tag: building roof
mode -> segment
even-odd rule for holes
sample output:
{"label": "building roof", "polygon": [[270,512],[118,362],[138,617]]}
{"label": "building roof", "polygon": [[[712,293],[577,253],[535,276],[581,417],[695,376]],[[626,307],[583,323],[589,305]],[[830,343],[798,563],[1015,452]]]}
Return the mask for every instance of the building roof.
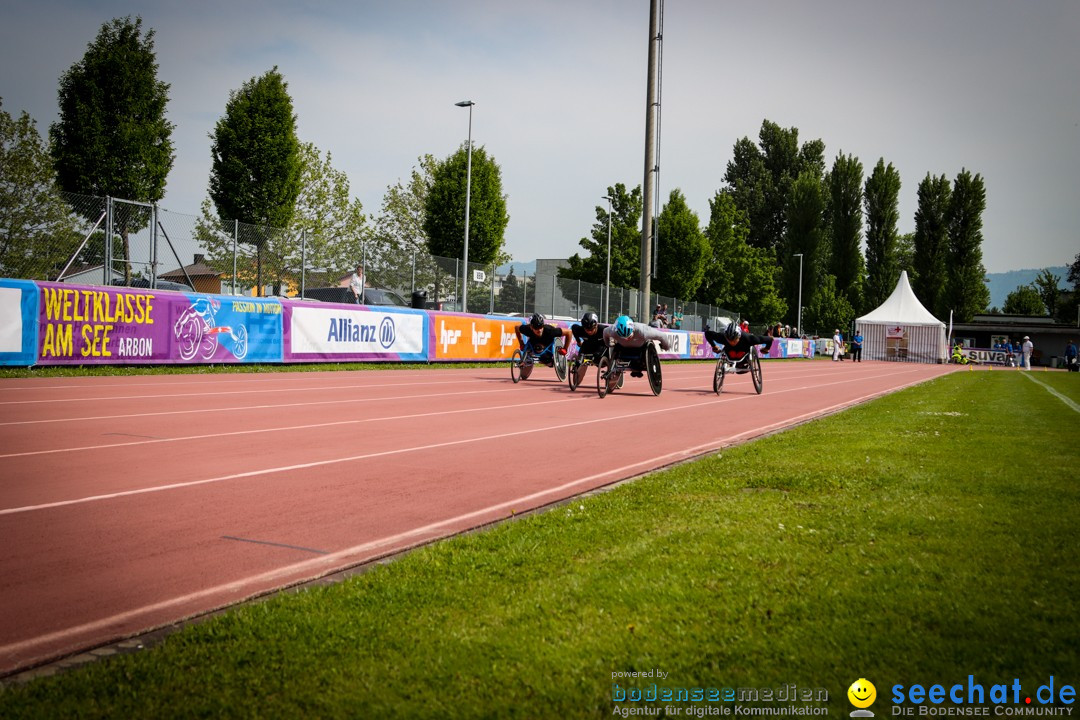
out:
{"label": "building roof", "polygon": [[162,273],[159,277],[166,280],[185,279],[184,270],[186,270],[188,276],[192,278],[201,276],[220,277],[223,273],[205,264],[203,254],[195,254],[193,263],[181,269],[174,270],[166,273]]}
{"label": "building roof", "polygon": [[944,327],[944,323],[932,315],[922,304],[918,299],[911,288],[906,271],[902,271],[897,284],[891,295],[876,309],[856,320],[861,323],[875,323],[922,326],[937,326]]}

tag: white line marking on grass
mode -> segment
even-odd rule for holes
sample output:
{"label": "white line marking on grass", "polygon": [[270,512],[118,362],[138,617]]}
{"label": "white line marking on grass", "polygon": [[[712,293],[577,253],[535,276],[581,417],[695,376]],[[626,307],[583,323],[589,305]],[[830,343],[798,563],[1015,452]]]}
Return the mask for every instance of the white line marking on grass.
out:
{"label": "white line marking on grass", "polygon": [[1028,373],[1023,371],[1022,376],[1025,377],[1041,386],[1054,396],[1058,398],[1074,411],[1076,412],[1080,412],[1080,405],[1068,398],[1051,387],[1037,380]]}
{"label": "white line marking on grass", "polygon": [[[98,501],[192,487],[231,480],[275,474],[389,456],[508,438],[539,432],[546,432],[602,422],[618,421],[695,408],[720,402],[733,402],[760,397],[755,394],[732,397],[711,398],[702,402],[624,414],[603,418],[590,418],[578,421],[489,435],[388,450],[297,464],[259,469],[215,477],[73,499],[20,507],[0,509],[0,516],[55,508]],[[899,390],[933,378],[921,378],[908,384],[869,394],[794,418],[798,420],[852,405],[883,394]],[[781,394],[850,383],[847,378],[836,382],[777,391],[772,394]],[[681,451],[656,457],[662,458],[686,453]]]}

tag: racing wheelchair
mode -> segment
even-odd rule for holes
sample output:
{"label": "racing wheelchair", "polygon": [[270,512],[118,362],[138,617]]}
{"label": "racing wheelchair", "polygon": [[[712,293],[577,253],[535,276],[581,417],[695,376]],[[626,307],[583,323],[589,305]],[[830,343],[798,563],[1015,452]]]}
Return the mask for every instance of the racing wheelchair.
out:
{"label": "racing wheelchair", "polygon": [[597,391],[600,399],[622,386],[624,373],[629,370],[642,369],[648,378],[649,386],[653,395],[659,395],[662,390],[662,376],[659,358],[655,343],[649,341],[642,349],[620,347],[616,354],[615,346],[609,346],[608,352],[600,358],[597,364]]}
{"label": "racing wheelchair", "polygon": [[557,377],[560,382],[567,378],[567,363],[566,356],[557,352],[562,338],[558,338],[541,351],[536,351],[531,341],[526,343],[524,351],[516,349],[511,356],[510,365],[511,379],[515,384],[530,377],[534,367],[538,363],[553,367]]}
{"label": "racing wheelchair", "polygon": [[[596,366],[603,354],[597,356],[586,354],[582,354],[579,350],[569,364],[567,374],[568,382],[570,390],[574,391],[584,380],[590,367]],[[620,375],[618,386],[620,389],[623,384],[623,379]]]}
{"label": "racing wheelchair", "polygon": [[726,350],[722,348],[717,359],[713,377],[713,389],[717,396],[721,393],[727,374],[750,374],[757,394],[762,394],[763,385],[759,346],[753,345],[749,352],[745,352],[741,357],[734,359],[728,357]]}

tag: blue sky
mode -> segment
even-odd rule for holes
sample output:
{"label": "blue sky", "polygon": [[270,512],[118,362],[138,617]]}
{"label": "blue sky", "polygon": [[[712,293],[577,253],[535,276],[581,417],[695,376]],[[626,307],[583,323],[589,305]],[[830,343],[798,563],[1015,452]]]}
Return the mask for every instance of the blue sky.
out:
{"label": "blue sky", "polygon": [[[521,2],[475,0],[151,2],[48,0],[5,0],[0,37],[0,94],[5,112],[30,112],[44,135],[56,116],[57,79],[84,53],[103,21],[138,14],[155,31],[160,78],[171,85],[170,110],[177,156],[162,205],[173,212],[196,214],[207,193],[211,133],[231,91],[277,64],[290,86],[302,138],[329,152],[371,217],[378,213],[386,187],[407,176],[421,154],[447,157],[467,136],[468,113],[453,103],[474,99],[473,138],[499,162],[508,199],[507,249],[518,260],[569,256],[588,233],[608,184],[639,185],[643,176],[648,0],[536,0]],[[913,231],[917,184],[928,173],[954,178],[963,167],[984,175],[989,200],[984,219],[984,263],[990,272],[1068,264],[1080,250],[1080,205],[1075,177],[1080,164],[1080,48],[1080,3],[1070,0],[915,0],[724,2],[713,0],[665,1],[660,193],[679,187],[704,225],[737,138],[756,138],[763,118],[800,130],[800,139],[824,139],[827,165],[841,152],[857,155],[869,175],[880,156],[901,172],[900,231]]]}

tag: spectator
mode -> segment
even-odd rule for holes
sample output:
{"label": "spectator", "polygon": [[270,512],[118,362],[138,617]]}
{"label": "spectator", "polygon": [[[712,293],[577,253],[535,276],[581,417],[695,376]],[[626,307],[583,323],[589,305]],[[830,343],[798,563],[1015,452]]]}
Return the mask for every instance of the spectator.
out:
{"label": "spectator", "polygon": [[1015,363],[1014,348],[1010,339],[1006,336],[1003,346],[1003,348],[1006,354],[1006,365],[1009,367],[1015,367]]}
{"label": "spectator", "polygon": [[350,291],[353,295],[356,304],[363,304],[363,298],[365,283],[364,269],[362,264],[358,264],[355,271],[350,277],[349,286]]}
{"label": "spectator", "polygon": [[658,304],[654,310],[654,314],[649,326],[656,328],[667,328],[666,305]]}
{"label": "spectator", "polygon": [[1024,336],[1022,348],[1022,367],[1025,369],[1030,371],[1031,367],[1031,356],[1033,349],[1033,344],[1028,336]]}
{"label": "spectator", "polygon": [[1064,355],[1065,364],[1068,371],[1080,371],[1080,365],[1078,365],[1078,354],[1077,347],[1073,340],[1070,339],[1067,343],[1065,348]]}
{"label": "spectator", "polygon": [[833,343],[833,355],[832,359],[834,362],[843,360],[843,345],[844,341],[839,329],[834,329],[834,335],[832,339]]}
{"label": "spectator", "polygon": [[677,308],[673,316],[672,321],[672,325],[673,329],[681,329],[681,326],[683,318],[683,314],[681,310]]}
{"label": "spectator", "polygon": [[863,339],[861,332],[857,330],[853,338],[852,345],[852,362],[861,362],[861,354]]}

